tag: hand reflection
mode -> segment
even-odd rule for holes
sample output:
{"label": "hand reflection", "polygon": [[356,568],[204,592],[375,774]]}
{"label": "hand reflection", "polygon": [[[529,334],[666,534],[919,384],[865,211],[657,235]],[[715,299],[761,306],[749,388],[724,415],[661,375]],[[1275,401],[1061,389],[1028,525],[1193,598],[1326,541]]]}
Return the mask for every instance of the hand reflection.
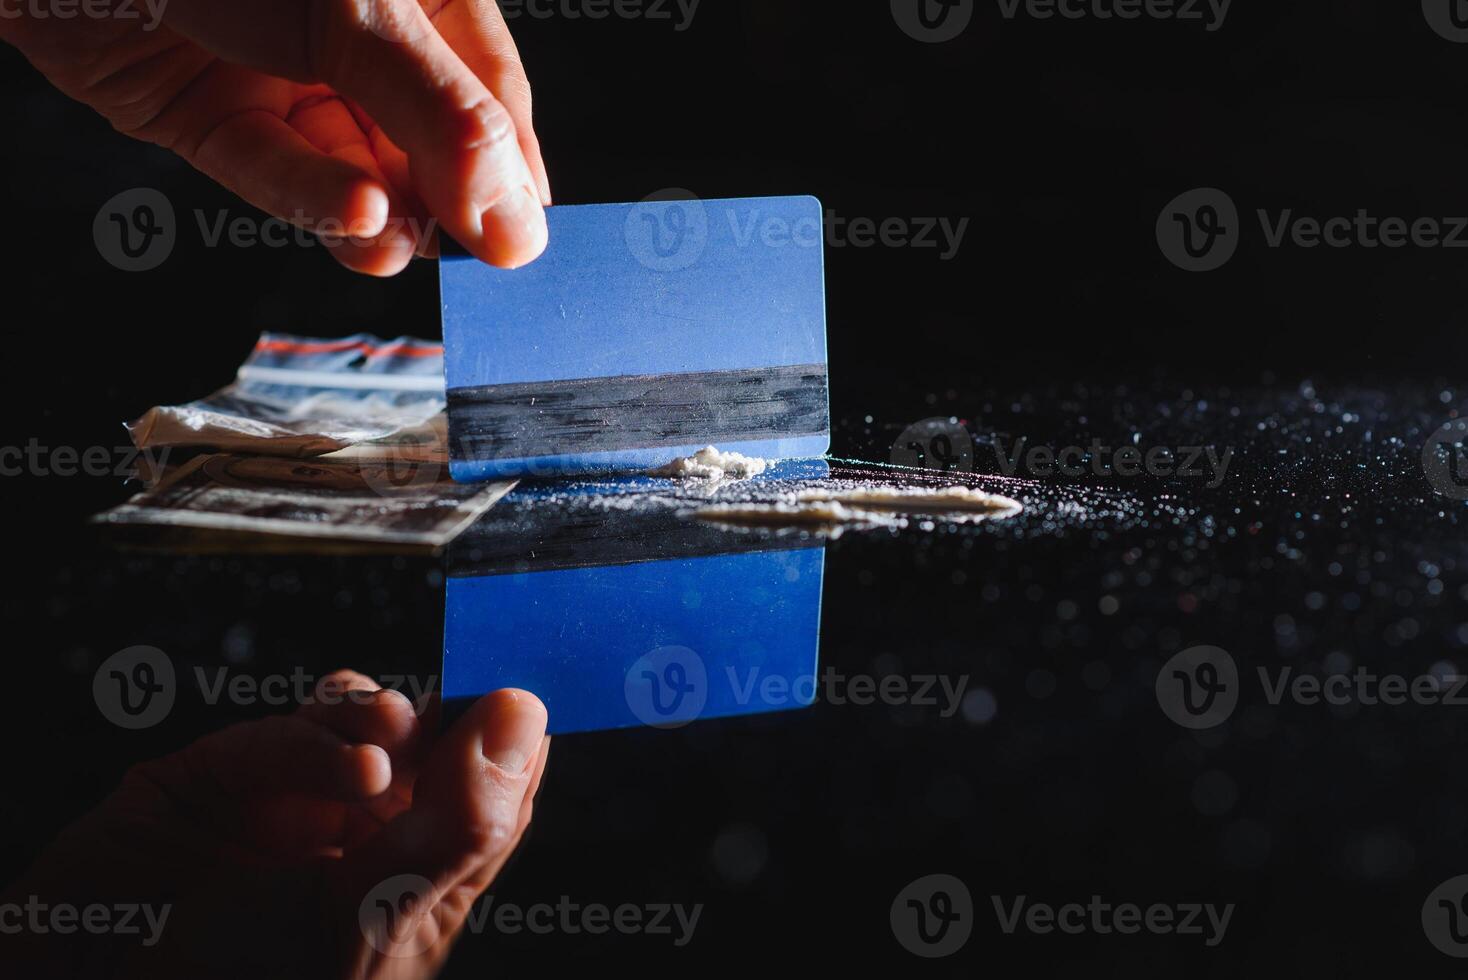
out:
{"label": "hand reflection", "polygon": [[[292,714],[236,725],[201,739],[177,753],[133,768],[115,793],[66,831],[0,900],[24,926],[26,903],[40,906],[30,927],[0,937],[0,951],[19,952],[26,975],[426,977],[441,967],[473,904],[498,874],[526,830],[549,751],[545,707],[532,694],[506,690],[487,695],[435,741],[407,698],[356,672],[342,671],[321,681],[314,701]],[[99,905],[114,909],[130,904],[147,906],[136,918],[140,936],[82,928],[58,929],[48,910]]]}

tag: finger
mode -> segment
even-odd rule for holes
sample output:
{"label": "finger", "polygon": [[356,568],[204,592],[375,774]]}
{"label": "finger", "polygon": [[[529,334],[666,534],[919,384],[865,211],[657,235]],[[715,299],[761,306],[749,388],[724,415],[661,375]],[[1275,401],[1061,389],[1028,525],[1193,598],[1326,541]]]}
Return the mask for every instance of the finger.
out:
{"label": "finger", "polygon": [[418,717],[410,700],[402,692],[383,688],[372,678],[352,670],[339,670],[322,678],[315,687],[311,700],[299,709],[297,715],[326,728],[347,741],[379,746],[387,752],[393,763],[395,777],[400,766],[409,766],[417,749],[421,731]]}
{"label": "finger", "polygon": [[385,180],[353,162],[322,153],[276,115],[262,110],[251,110],[231,117],[214,129],[188,158],[196,167],[259,208],[309,231],[369,238],[383,233],[390,211],[390,192]]}
{"label": "finger", "polygon": [[295,0],[270,0],[248,5],[222,4],[206,0],[179,0],[168,5],[167,24],[233,64],[247,66],[280,78],[327,83],[339,93],[360,103],[409,157],[416,187],[431,213],[475,256],[502,267],[517,267],[535,259],[545,249],[548,233],[536,180],[526,162],[512,116],[438,33],[416,0],[320,0],[304,5]]}
{"label": "finger", "polygon": [[518,815],[516,832],[509,846],[497,857],[473,873],[460,884],[460,888],[468,892],[469,905],[497,878],[504,866],[517,850],[532,820],[535,801],[542,783],[549,752],[551,739],[548,735],[543,741],[537,760],[531,782]]}
{"label": "finger", "polygon": [[339,97],[324,90],[296,102],[285,121],[319,151],[357,166],[377,179],[389,192],[388,219],[382,231],[368,237],[322,237],[336,259],[350,269],[372,275],[389,276],[401,271],[420,248],[417,232],[420,225],[410,214],[408,203],[381,166],[367,135]]}
{"label": "finger", "polygon": [[480,699],[433,748],[421,766],[411,810],[398,816],[376,837],[349,851],[336,870],[338,886],[355,902],[382,882],[407,874],[429,880],[439,897],[493,862],[502,862],[523,829],[520,818],[541,761],[546,721],[546,709],[534,696],[522,691],[500,691]]}
{"label": "finger", "polygon": [[324,23],[313,37],[312,64],[324,82],[359,103],[408,156],[416,187],[428,208],[463,246],[480,259],[511,269],[536,259],[545,248],[548,232],[537,185],[524,156],[513,117],[439,34],[415,0],[324,0]]}
{"label": "finger", "polygon": [[539,142],[533,125],[532,90],[517,47],[498,4],[490,0],[465,0],[446,5],[434,18],[440,32],[468,66],[505,108],[513,120],[522,153],[534,177],[542,203],[548,206],[552,203],[551,189]]}
{"label": "finger", "polygon": [[[204,0],[180,0],[167,8],[168,25],[232,63],[298,81],[323,82],[360,104],[409,156],[417,192],[442,225],[475,256],[504,268],[523,266],[544,252],[548,232],[539,190],[524,156],[512,116],[442,38],[416,0],[317,0],[309,4],[270,0],[255,4],[222,4]],[[388,204],[380,200],[384,221]]]}
{"label": "finger", "polygon": [[316,684],[311,695],[296,712],[296,717],[321,727],[350,743],[376,745],[389,755],[392,781],[385,793],[354,806],[313,806],[313,800],[294,794],[273,794],[249,811],[253,838],[269,844],[274,852],[306,856],[340,848],[370,836],[409,805],[419,726],[412,704],[402,693],[382,688],[374,678],[346,668],[329,674]]}
{"label": "finger", "polygon": [[431,216],[413,185],[410,164],[406,153],[394,143],[366,112],[349,100],[345,100],[359,126],[367,135],[372,152],[379,166],[403,202],[418,243],[416,254],[421,257],[437,258],[438,252],[437,219]]}
{"label": "finger", "polygon": [[327,800],[358,801],[377,796],[389,787],[392,767],[386,751],[375,745],[352,744],[323,727],[298,716],[275,716],[230,727],[197,741],[185,751],[191,768],[208,776],[229,795],[237,800],[270,795],[296,794]]}

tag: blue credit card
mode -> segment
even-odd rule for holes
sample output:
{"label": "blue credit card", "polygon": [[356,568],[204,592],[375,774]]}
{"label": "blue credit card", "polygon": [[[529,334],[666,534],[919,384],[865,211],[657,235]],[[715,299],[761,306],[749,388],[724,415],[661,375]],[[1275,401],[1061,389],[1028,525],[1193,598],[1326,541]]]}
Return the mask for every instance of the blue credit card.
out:
{"label": "blue credit card", "polygon": [[825,549],[813,547],[452,579],[447,584],[442,690],[446,708],[451,714],[489,691],[510,687],[532,691],[547,705],[551,735],[640,726],[676,728],[696,720],[794,710],[811,705],[816,695],[820,606]]}
{"label": "blue credit card", "polygon": [[[593,483],[522,484],[455,541],[449,549],[442,687],[446,712],[451,718],[487,692],[510,686],[532,691],[547,704],[552,734],[641,726],[674,727],[699,719],[784,711],[808,706],[815,697],[825,548],[814,538],[772,538],[721,529],[689,517],[679,507],[649,502],[682,492],[663,481],[626,477]],[[824,461],[779,463],[754,483],[824,477],[829,472]]]}
{"label": "blue credit card", "polygon": [[445,246],[440,272],[452,476],[460,481],[646,469],[710,445],[770,459],[816,457],[830,449],[821,204],[811,196],[728,200],[684,200],[549,208],[550,245],[543,257],[521,270],[501,271]]}

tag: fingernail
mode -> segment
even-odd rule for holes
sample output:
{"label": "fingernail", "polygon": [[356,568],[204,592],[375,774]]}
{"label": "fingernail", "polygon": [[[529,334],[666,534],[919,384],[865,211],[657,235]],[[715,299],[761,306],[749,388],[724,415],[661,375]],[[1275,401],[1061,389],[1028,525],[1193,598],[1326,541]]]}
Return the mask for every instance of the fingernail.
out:
{"label": "fingernail", "polygon": [[486,248],[493,264],[507,268],[516,268],[532,261],[544,251],[548,241],[548,231],[544,209],[536,193],[528,187],[521,187],[505,196],[493,206],[484,212],[482,218],[482,230]]}
{"label": "fingernail", "polygon": [[518,774],[524,771],[538,752],[545,734],[547,715],[544,705],[534,696],[522,691],[501,691],[494,695],[497,703],[483,734],[482,753],[487,760],[509,773]]}

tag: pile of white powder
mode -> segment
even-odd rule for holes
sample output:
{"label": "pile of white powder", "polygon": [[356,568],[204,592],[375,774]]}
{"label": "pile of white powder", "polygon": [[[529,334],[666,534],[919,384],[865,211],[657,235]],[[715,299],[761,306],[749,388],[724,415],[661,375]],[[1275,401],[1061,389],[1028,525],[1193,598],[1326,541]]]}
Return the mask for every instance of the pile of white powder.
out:
{"label": "pile of white powder", "polygon": [[691,456],[673,460],[661,467],[648,471],[646,475],[661,478],[715,481],[730,479],[746,479],[763,473],[768,464],[764,459],[745,456],[734,452],[723,452],[710,445]]}

